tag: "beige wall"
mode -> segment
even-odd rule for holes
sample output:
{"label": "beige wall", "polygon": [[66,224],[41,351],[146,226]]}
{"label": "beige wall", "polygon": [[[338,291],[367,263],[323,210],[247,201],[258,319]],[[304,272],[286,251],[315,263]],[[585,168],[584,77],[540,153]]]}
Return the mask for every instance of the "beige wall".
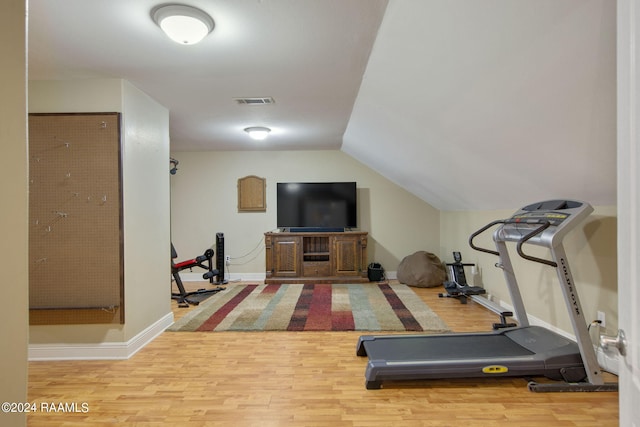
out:
{"label": "beige wall", "polygon": [[[341,151],[288,151],[281,152],[177,152],[171,155],[180,161],[177,174],[171,177],[172,238],[181,259],[193,257],[214,244],[216,231],[225,233],[225,252],[233,258],[229,271],[233,278],[256,280],[264,275],[263,232],[275,229],[276,222],[275,183],[291,181],[354,181],[358,182],[359,214],[359,229],[369,232],[369,261],[380,261],[387,271],[395,272],[403,257],[417,250],[425,250],[435,253],[446,263],[452,260],[451,251],[460,250],[466,262],[478,264],[480,275],[468,278],[483,286],[498,300],[510,304],[501,270],[494,267],[497,257],[474,251],[467,244],[471,233],[493,220],[510,217],[517,209],[492,211],[440,212]],[[587,319],[596,319],[596,311],[604,311],[608,330],[617,331],[616,207],[596,207],[595,211],[582,225],[567,236],[565,246]],[[521,261],[514,254],[513,261],[527,310],[534,322],[539,321],[573,335],[572,329],[554,269]],[[258,175],[267,179],[267,211],[263,213],[237,213],[237,179],[247,175]],[[490,232],[479,237],[477,243],[493,249]],[[540,248],[533,248],[541,256],[549,255]]]}
{"label": "beige wall", "polygon": [[[233,258],[229,270],[234,277],[255,279],[259,274],[264,278],[265,264],[263,234],[276,228],[276,182],[356,181],[358,190],[359,218],[359,229],[369,232],[368,260],[380,262],[387,271],[395,271],[402,258],[418,250],[438,251],[440,243],[439,228],[439,212],[432,207],[341,151],[319,151],[216,152],[178,152],[171,155],[180,161],[177,174],[171,177],[172,237],[180,259],[186,259],[201,253],[214,244],[216,231],[225,233],[225,252]],[[256,175],[267,179],[267,211],[262,213],[237,213],[237,179],[248,175]]]}
{"label": "beige wall", "polygon": [[70,81],[29,81],[29,112],[122,112],[123,223],[124,229],[125,285],[125,325],[47,325],[30,327],[30,343],[35,344],[127,342],[163,317],[171,315],[170,297],[169,228],[169,182],[168,165],[169,149],[168,126],[168,110],[126,81],[118,79]]}
{"label": "beige wall", "polygon": [[[616,207],[595,207],[595,212],[578,227],[567,235],[564,245],[586,319],[596,319],[596,311],[603,311],[606,316],[606,330],[617,332],[617,292]],[[478,264],[479,275],[472,277],[467,269],[467,279],[485,287],[496,299],[511,304],[501,269],[494,267],[498,257],[473,250],[468,246],[468,238],[475,231],[494,220],[508,218],[518,209],[490,211],[441,212],[441,253],[447,263],[452,260],[451,252],[455,250],[461,251],[465,262]],[[528,314],[552,326],[573,335],[573,331],[554,269],[522,260],[516,255],[514,246],[509,246],[515,272]],[[473,241],[479,246],[493,249],[492,233],[488,231]],[[528,251],[539,257],[551,257],[547,249],[533,248]]]}
{"label": "beige wall", "polygon": [[[31,343],[72,342],[106,342],[130,339],[151,321],[170,311],[168,293],[168,266],[156,260],[163,258],[169,241],[163,230],[169,222],[166,189],[171,188],[171,235],[181,259],[195,256],[214,245],[216,231],[225,233],[225,253],[233,258],[226,277],[256,280],[264,276],[263,233],[276,227],[276,182],[299,181],[354,181],[358,182],[359,228],[369,232],[369,261],[381,262],[387,271],[394,272],[403,257],[418,250],[434,252],[444,261],[449,261],[453,250],[461,250],[466,261],[478,263],[480,274],[472,279],[485,287],[496,299],[510,303],[501,271],[494,268],[495,257],[470,250],[467,241],[471,233],[493,219],[509,217],[515,210],[471,212],[440,212],[341,151],[179,152],[171,154],[180,161],[178,173],[172,176],[166,173],[168,113],[132,86],[119,80],[106,80],[96,87],[59,82],[53,86],[40,81],[31,83],[30,107],[32,111],[49,111],[52,97],[58,100],[58,111],[84,111],[117,110],[114,90],[132,106],[124,120],[131,125],[125,136],[129,140],[124,153],[125,205],[125,242],[126,262],[126,326],[31,327]],[[607,330],[617,330],[616,225],[616,213],[614,207],[598,207],[593,215],[566,239],[566,247],[587,319],[596,318],[596,311],[603,311],[607,319]],[[513,258],[528,313],[536,319],[570,333],[571,328],[554,271],[545,267],[522,262]],[[237,179],[248,175],[262,176],[267,179],[267,211],[258,213],[237,213]],[[84,110],[75,104],[65,104],[64,100],[76,90],[78,95],[69,98],[76,100],[87,94],[93,99],[102,97],[113,108],[89,105]],[[493,247],[489,234],[481,243]],[[143,123],[161,123],[144,129]]]}
{"label": "beige wall", "polygon": [[169,149],[169,113],[167,109],[128,82],[123,81],[123,164],[125,284],[125,341],[130,340],[159,319],[171,314],[170,288],[171,284],[170,249],[170,186],[168,169]]}
{"label": "beige wall", "polygon": [[[3,298],[2,319],[0,323],[0,385],[0,401],[5,402],[27,402],[28,286],[28,223],[28,176],[26,104],[26,84],[25,5],[25,0],[8,0],[3,3],[3,10],[0,16],[0,48],[4,65],[0,69],[0,91],[2,98],[0,105],[0,143],[5,179],[0,180],[0,192],[3,202],[3,208],[0,212],[0,232],[2,236],[0,247],[0,261],[2,268]],[[11,414],[1,413],[0,424],[15,426],[26,425],[26,415],[18,413]]]}
{"label": "beige wall", "polygon": [[82,80],[40,81],[35,80],[29,81],[29,113],[74,112],[122,112],[122,79],[89,79]]}

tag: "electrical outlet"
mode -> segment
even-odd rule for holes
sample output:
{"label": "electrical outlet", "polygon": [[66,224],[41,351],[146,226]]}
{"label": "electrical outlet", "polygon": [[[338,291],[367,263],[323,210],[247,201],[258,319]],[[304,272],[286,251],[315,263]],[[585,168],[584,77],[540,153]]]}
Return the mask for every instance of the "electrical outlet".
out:
{"label": "electrical outlet", "polygon": [[231,257],[228,255],[226,255],[225,258],[225,262],[227,266],[230,265]]}
{"label": "electrical outlet", "polygon": [[605,313],[601,311],[597,311],[597,320],[601,322],[600,323],[601,328],[605,328],[606,326],[605,317]]}

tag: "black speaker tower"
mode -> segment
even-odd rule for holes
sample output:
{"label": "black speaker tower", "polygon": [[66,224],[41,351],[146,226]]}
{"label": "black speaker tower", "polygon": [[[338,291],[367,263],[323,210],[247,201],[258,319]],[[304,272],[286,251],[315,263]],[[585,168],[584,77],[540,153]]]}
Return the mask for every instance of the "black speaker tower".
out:
{"label": "black speaker tower", "polygon": [[216,278],[216,284],[224,284],[228,282],[224,278],[225,273],[225,268],[224,235],[221,231],[216,234],[216,269],[220,272]]}

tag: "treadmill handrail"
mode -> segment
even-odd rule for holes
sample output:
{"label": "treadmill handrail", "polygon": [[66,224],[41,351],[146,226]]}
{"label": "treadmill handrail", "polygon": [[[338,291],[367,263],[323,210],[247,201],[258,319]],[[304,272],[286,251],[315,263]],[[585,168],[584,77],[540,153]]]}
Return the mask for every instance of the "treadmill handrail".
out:
{"label": "treadmill handrail", "polygon": [[524,253],[522,249],[523,244],[535,236],[539,234],[548,228],[552,224],[548,221],[544,221],[541,226],[535,229],[526,235],[521,238],[517,243],[516,248],[517,253],[523,258],[527,260],[547,265],[554,267],[558,267],[556,262],[532,256]]}
{"label": "treadmill handrail", "polygon": [[[550,221],[543,221],[540,226],[535,229],[518,240],[516,248],[518,255],[527,260],[555,267],[557,267],[557,263],[549,260],[529,255],[523,252],[522,245],[535,236],[541,233],[552,225]],[[500,256],[498,251],[480,247],[473,243],[474,238],[494,226],[500,224],[511,224],[519,222],[511,219],[494,220],[470,235],[469,244],[471,248],[478,251]]]}
{"label": "treadmill handrail", "polygon": [[487,253],[492,254],[498,256],[500,255],[498,251],[493,250],[484,248],[477,246],[472,242],[474,238],[488,229],[498,224],[504,224],[507,220],[496,220],[486,225],[480,229],[473,233],[471,235],[469,239],[469,244],[471,248],[478,251]]}

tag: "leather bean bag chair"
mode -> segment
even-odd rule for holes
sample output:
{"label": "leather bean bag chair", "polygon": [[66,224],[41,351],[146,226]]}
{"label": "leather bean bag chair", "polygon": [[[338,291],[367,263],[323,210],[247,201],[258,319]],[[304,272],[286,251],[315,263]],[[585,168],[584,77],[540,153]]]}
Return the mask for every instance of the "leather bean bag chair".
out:
{"label": "leather bean bag chair", "polygon": [[397,273],[397,278],[399,282],[416,287],[432,287],[441,286],[447,279],[446,269],[438,257],[431,253],[424,251],[418,251],[410,255],[405,257],[398,266]]}

